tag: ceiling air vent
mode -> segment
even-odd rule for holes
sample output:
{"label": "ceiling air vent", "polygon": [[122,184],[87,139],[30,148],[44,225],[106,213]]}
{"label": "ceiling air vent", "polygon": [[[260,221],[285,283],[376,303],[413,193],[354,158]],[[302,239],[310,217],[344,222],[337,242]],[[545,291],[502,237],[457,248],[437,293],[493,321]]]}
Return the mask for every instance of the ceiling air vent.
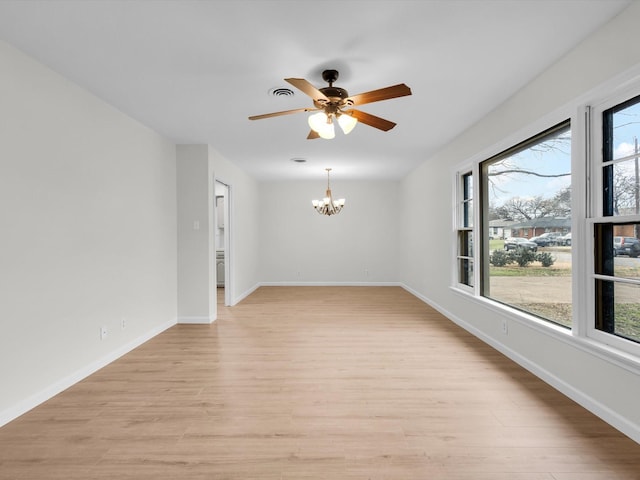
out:
{"label": "ceiling air vent", "polygon": [[276,87],[269,90],[269,95],[277,97],[290,97],[294,96],[294,91],[286,87]]}

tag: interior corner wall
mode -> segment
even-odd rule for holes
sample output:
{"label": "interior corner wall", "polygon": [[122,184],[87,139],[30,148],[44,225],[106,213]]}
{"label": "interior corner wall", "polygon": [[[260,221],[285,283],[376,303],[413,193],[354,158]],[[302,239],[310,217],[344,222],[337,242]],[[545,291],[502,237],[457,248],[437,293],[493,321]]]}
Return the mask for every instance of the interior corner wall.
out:
{"label": "interior corner wall", "polygon": [[394,284],[398,282],[398,255],[399,229],[398,214],[399,182],[389,181],[353,181],[332,179],[332,190],[336,199],[344,197],[346,201],[344,209],[337,215],[327,216],[318,214],[312,207],[311,199],[323,197],[327,182],[320,177],[317,181],[298,181],[260,182],[260,277],[263,284],[282,285],[292,285],[319,284],[323,285],[342,284],[375,285]]}
{"label": "interior corner wall", "polygon": [[[508,337],[501,333],[500,322],[503,317],[487,306],[452,290],[453,260],[455,252],[453,230],[453,177],[456,167],[561,108],[586,100],[591,92],[616,78],[623,78],[640,67],[640,31],[637,27],[640,16],[640,2],[633,2],[628,8],[501,106],[426,161],[402,181],[400,201],[402,242],[400,261],[401,280],[406,287],[485,340],[495,346],[635,439],[640,442],[640,411],[637,407],[637,400],[640,396],[640,377],[638,373],[552,335],[548,335],[524,322],[510,322]],[[441,225],[439,234],[433,235],[425,225]]]}
{"label": "interior corner wall", "polygon": [[177,145],[176,150],[177,188],[178,264],[177,296],[178,323],[211,323],[215,318],[216,307],[215,288],[215,280],[211,278],[212,271],[211,264],[212,245],[214,240],[212,227],[213,219],[213,176],[209,160],[209,149],[207,145]]}
{"label": "interior corner wall", "polygon": [[[0,223],[2,231],[0,239],[0,423],[1,425],[45,400],[176,322],[176,194],[175,145],[7,44],[0,42]],[[101,329],[106,329],[106,337],[101,339]]]}

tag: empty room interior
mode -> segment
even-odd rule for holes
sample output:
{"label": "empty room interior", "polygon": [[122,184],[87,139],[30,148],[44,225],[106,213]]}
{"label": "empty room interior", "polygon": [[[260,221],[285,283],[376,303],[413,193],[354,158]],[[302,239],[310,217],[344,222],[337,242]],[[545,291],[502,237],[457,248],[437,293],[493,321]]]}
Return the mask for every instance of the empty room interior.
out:
{"label": "empty room interior", "polygon": [[639,0],[222,1],[0,0],[0,253],[0,479],[480,479],[561,480],[640,479],[640,28]]}

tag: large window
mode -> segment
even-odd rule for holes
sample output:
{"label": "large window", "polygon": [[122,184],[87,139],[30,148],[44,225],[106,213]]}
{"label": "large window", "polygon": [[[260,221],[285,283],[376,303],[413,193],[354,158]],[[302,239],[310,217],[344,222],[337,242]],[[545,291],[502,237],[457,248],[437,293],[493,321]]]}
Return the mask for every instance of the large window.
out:
{"label": "large window", "polygon": [[602,111],[602,157],[594,177],[601,180],[595,191],[600,192],[600,200],[596,205],[596,213],[593,226],[595,259],[594,264],[595,294],[595,330],[640,343],[640,230],[640,176],[639,167],[640,149],[638,145],[640,134],[640,97],[636,97]]}
{"label": "large window", "polygon": [[457,238],[455,286],[461,291],[491,300],[492,305],[518,320],[559,335],[565,332],[605,347],[599,351],[609,354],[617,350],[640,357],[640,77],[634,86],[629,84],[591,106],[577,105],[571,119],[549,127],[519,142],[510,142],[507,148],[494,155],[478,156],[456,175],[456,216],[455,231]]}
{"label": "large window", "polygon": [[570,327],[572,322],[571,213],[571,132],[568,120],[541,133],[488,160],[481,163],[482,215],[482,235],[483,247],[481,295],[563,326]]}

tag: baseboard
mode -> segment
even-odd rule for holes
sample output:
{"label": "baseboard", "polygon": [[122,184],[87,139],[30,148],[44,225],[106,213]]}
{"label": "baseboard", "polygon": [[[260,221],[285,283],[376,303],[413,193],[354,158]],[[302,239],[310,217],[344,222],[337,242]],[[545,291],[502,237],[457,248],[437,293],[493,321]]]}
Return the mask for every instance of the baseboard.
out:
{"label": "baseboard", "polygon": [[395,286],[402,287],[401,283],[397,282],[301,282],[284,281],[280,282],[259,282],[239,296],[233,299],[231,306],[233,306],[239,303],[253,293],[259,288],[263,286],[286,286],[284,287],[292,286],[296,287],[301,286]]}
{"label": "baseboard", "polygon": [[395,286],[402,287],[403,285],[399,282],[329,282],[304,282],[300,281],[296,282],[286,281],[281,282],[261,282],[259,286]]}
{"label": "baseboard", "polygon": [[236,305],[250,295],[262,285],[258,283],[234,299],[232,299],[232,306]]}
{"label": "baseboard", "polygon": [[433,301],[406,285],[402,284],[404,289],[433,308],[456,324],[503,354],[586,409],[638,443],[640,443],[640,426],[626,418],[567,383],[539,365],[531,361],[468,323]]}
{"label": "baseboard", "polygon": [[19,402],[19,403],[0,412],[0,427],[8,423],[41,404],[109,364],[176,324],[176,320],[173,319],[149,331],[101,358],[89,364],[31,396]]}
{"label": "baseboard", "polygon": [[189,316],[187,317],[178,317],[177,322],[179,324],[212,324],[215,320],[208,316]]}

